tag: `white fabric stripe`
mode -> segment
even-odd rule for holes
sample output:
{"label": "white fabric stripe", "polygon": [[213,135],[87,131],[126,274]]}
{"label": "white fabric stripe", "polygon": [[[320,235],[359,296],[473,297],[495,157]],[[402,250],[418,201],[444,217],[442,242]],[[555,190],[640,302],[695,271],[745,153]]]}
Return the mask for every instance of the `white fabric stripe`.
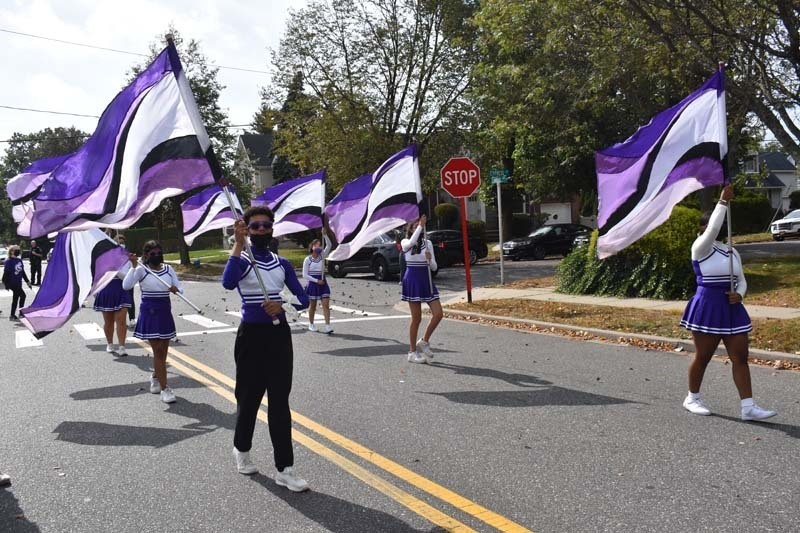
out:
{"label": "white fabric stripe", "polygon": [[719,334],[734,334],[748,332],[753,329],[752,324],[747,325],[734,328],[713,328],[694,324],[681,319],[680,326],[690,330],[704,333]]}
{"label": "white fabric stripe", "polygon": [[[235,220],[232,213],[216,220],[216,216],[226,209],[230,207],[225,192],[217,194],[212,204],[208,213],[195,231],[184,235],[184,239],[187,245],[191,246],[195,238],[200,235],[211,230],[225,228],[233,225]],[[231,194],[234,203],[234,207],[240,211],[243,211],[239,201],[235,194]]]}
{"label": "white fabric stripe", "polygon": [[289,194],[274,213],[275,217],[273,229],[273,236],[276,237],[300,231],[305,231],[306,227],[300,224],[282,220],[286,215],[299,208],[308,207],[316,207],[323,208],[322,201],[324,197],[324,182],[321,180],[312,180],[295,189]]}

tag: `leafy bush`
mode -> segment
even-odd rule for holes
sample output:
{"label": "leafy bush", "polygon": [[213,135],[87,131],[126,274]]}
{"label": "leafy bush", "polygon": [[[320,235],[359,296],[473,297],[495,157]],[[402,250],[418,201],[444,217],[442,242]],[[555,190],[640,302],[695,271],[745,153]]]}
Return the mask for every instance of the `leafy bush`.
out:
{"label": "leafy bush", "polygon": [[576,248],[563,260],[558,269],[558,291],[575,294],[592,294],[623,297],[641,297],[661,299],[686,299],[694,292],[696,285],[695,277],[691,266],[691,246],[696,236],[700,214],[697,210],[676,206],[667,222],[637,242],[611,257],[601,260],[597,258],[597,248],[598,230],[593,232],[588,246]]}
{"label": "leafy bush", "polygon": [[768,199],[763,195],[747,190],[745,190],[738,195],[734,199],[731,206],[732,222],[732,229],[734,234],[740,234],[759,233],[765,231],[773,217],[774,211]]}
{"label": "leafy bush", "polygon": [[438,220],[438,227],[441,229],[458,229],[460,226],[459,217],[460,219],[460,213],[459,209],[456,205],[448,203],[442,203],[434,207],[434,213]]}
{"label": "leafy bush", "polygon": [[483,241],[486,241],[486,223],[481,220],[467,220],[467,231],[469,237],[476,237]]}

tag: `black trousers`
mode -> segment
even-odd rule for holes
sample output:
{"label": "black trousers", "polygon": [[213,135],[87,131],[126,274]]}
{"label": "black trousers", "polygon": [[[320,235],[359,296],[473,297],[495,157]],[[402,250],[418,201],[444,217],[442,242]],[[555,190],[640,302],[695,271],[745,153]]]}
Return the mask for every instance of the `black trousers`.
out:
{"label": "black trousers", "polygon": [[30,262],[31,276],[31,285],[41,285],[42,277],[42,272],[41,263],[36,263]]}
{"label": "black trousers", "polygon": [[128,309],[128,316],[130,321],[133,321],[135,319],[136,313],[134,293],[134,289],[132,289],[128,291],[128,292],[131,298],[131,305]]}
{"label": "black trousers", "polygon": [[245,452],[250,450],[258,412],[265,392],[268,398],[268,421],[270,436],[273,445],[275,466],[280,471],[294,463],[291,433],[291,418],[289,404],[289,397],[292,383],[293,361],[293,352],[290,328],[285,321],[279,325],[246,323],[242,322],[239,327],[235,343],[234,354],[236,365],[236,379],[235,394],[237,401],[237,418],[233,443],[238,451]]}
{"label": "black trousers", "polygon": [[17,307],[21,308],[24,307],[26,299],[26,294],[20,285],[16,286],[11,286],[10,289],[12,292],[12,299],[11,316],[16,315]]}

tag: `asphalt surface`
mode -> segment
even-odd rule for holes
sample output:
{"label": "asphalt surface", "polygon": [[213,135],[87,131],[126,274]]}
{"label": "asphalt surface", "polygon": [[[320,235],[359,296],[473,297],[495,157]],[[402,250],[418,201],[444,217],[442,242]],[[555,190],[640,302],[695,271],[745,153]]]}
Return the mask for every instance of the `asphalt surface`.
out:
{"label": "asphalt surface", "polygon": [[[0,470],[13,476],[13,486],[0,490],[0,531],[340,531],[438,531],[461,526],[483,532],[518,527],[541,531],[797,531],[800,473],[796,455],[800,426],[799,374],[752,367],[757,403],[780,411],[772,424],[741,423],[738,402],[727,366],[715,360],[709,368],[703,389],[715,417],[690,416],[680,405],[685,393],[686,356],[444,320],[432,341],[436,362],[429,366],[406,363],[408,318],[398,310],[398,282],[378,283],[363,276],[329,280],[334,296],[334,335],[307,332],[300,321],[294,326],[295,366],[291,404],[295,413],[296,469],[313,486],[310,493],[293,494],[273,483],[272,453],[266,423],[258,422],[252,454],[262,473],[251,478],[237,474],[231,454],[235,408],[231,400],[234,369],[232,353],[238,296],[211,282],[186,282],[186,294],[219,324],[202,325],[188,320],[193,311],[177,299],[172,305],[180,335],[169,376],[179,402],[168,407],[145,390],[151,361],[144,348],[129,342],[129,356],[121,359],[105,353],[105,340],[82,335],[83,324],[102,323],[98,314],[84,308],[66,327],[45,338],[42,346],[16,347],[26,339],[23,327],[3,319],[0,327],[6,347],[0,354],[0,387],[3,436],[0,457]],[[443,293],[463,289],[463,269],[443,269],[436,281]],[[553,268],[555,260],[509,263],[511,274],[529,278],[531,268]],[[500,265],[480,265],[473,270],[477,283],[486,283]],[[7,316],[10,299],[0,292],[1,318]]]}

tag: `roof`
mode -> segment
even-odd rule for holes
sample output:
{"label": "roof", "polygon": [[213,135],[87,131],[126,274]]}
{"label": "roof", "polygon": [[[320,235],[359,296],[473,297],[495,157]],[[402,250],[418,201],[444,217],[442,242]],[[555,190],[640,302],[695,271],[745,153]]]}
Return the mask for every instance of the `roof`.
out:
{"label": "roof", "polygon": [[783,189],[785,186],[783,182],[774,174],[770,172],[764,179],[761,184],[758,184],[754,178],[748,178],[745,183],[744,188],[758,188],[760,189],[775,188]]}
{"label": "roof", "polygon": [[786,153],[775,151],[765,151],[758,154],[760,164],[766,165],[770,171],[795,171],[795,167],[789,159]]}
{"label": "roof", "polygon": [[266,167],[271,165],[272,161],[272,147],[273,137],[271,133],[267,134],[248,134],[240,134],[240,140],[248,152],[251,158],[251,163],[255,166],[261,166]]}

